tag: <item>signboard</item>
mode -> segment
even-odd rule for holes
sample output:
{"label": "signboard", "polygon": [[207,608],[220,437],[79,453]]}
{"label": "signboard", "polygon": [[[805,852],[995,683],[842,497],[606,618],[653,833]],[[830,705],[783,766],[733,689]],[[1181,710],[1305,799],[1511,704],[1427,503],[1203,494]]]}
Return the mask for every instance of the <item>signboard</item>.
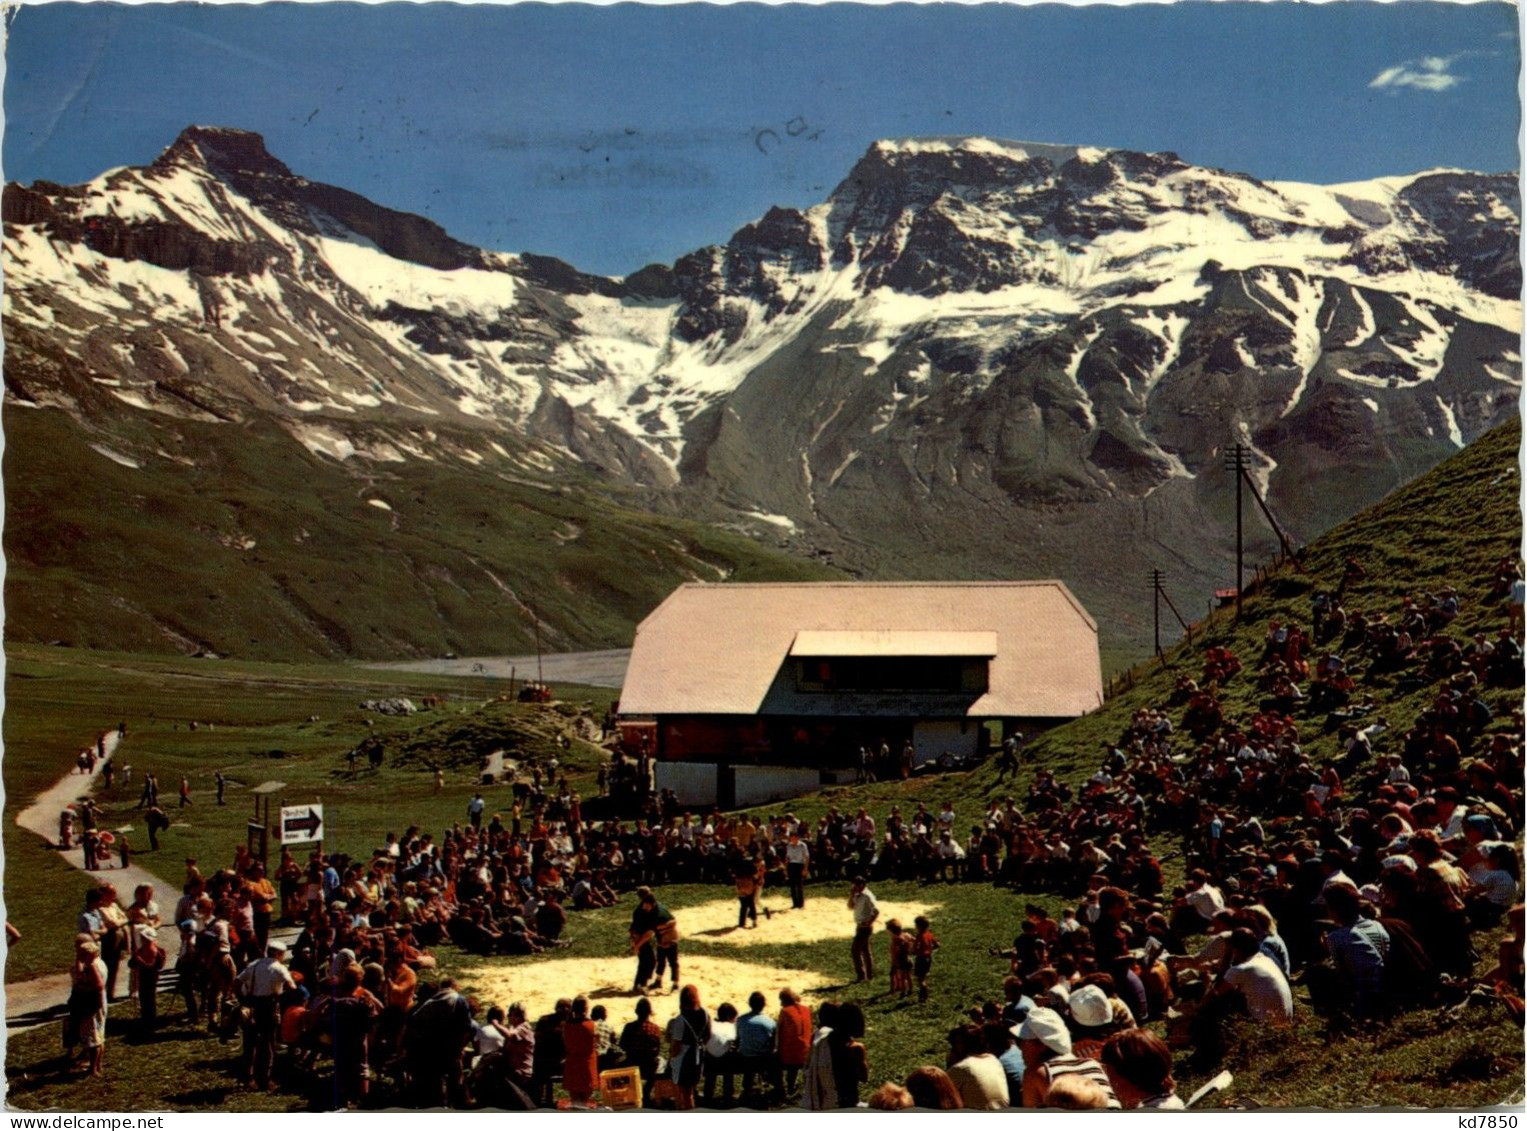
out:
{"label": "signboard", "polygon": [[322,840],[324,835],[324,810],[322,805],[313,804],[309,805],[285,806],[280,809],[280,841],[283,845],[310,842]]}

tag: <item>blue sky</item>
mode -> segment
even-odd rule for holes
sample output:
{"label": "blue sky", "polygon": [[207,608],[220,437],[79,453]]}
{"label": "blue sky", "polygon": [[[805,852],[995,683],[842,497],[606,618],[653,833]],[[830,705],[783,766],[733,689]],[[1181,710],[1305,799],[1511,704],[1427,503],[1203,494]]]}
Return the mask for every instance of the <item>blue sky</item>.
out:
{"label": "blue sky", "polygon": [[255,129],[294,171],[433,218],[459,238],[482,246],[557,255],[586,270],[619,274],[718,241],[774,204],[805,206],[825,197],[875,138],[960,133],[1177,152],[1187,160],[1271,178],[1334,182],[1447,165],[1493,171],[1517,169],[1519,36],[1517,9],[1504,3],[1208,3],[1099,7],[977,5],[648,7],[265,4],[253,6],[50,4],[22,9],[11,21],[6,59],[4,173],[7,180],[79,182],[115,165],[148,163],[189,122]]}

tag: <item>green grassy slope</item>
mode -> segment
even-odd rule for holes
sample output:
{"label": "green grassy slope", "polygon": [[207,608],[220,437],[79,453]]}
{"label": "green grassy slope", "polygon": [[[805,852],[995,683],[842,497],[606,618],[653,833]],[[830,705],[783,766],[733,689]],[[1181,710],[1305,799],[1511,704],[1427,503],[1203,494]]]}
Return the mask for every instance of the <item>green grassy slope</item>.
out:
{"label": "green grassy slope", "polygon": [[610,486],[574,476],[549,484],[533,482],[508,460],[340,464],[309,452],[274,424],[222,425],[156,421],[153,432],[129,418],[120,422],[143,466],[129,468],[94,451],[91,437],[60,411],[5,408],[6,632],[10,640],[146,652],[212,652],[253,659],[365,658],[514,653],[534,648],[533,607],[547,647],[559,650],[627,645],[635,625],[680,582],[696,580],[814,580],[842,574],[731,532],[622,505]]}

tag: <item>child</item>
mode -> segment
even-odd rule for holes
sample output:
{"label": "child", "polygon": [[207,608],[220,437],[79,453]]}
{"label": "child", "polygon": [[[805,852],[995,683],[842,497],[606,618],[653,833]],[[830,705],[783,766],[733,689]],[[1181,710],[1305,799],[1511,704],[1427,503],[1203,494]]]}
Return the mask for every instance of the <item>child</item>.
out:
{"label": "child", "polygon": [[912,955],[913,939],[910,932],[905,931],[898,919],[890,919],[886,925],[890,936],[890,987],[892,992],[904,999],[911,992],[913,963]]}
{"label": "child", "polygon": [[918,916],[914,921],[916,936],[913,944],[914,960],[914,973],[918,988],[918,1001],[925,1002],[928,997],[927,979],[930,972],[933,952],[941,945],[931,931],[931,921],[925,916]]}

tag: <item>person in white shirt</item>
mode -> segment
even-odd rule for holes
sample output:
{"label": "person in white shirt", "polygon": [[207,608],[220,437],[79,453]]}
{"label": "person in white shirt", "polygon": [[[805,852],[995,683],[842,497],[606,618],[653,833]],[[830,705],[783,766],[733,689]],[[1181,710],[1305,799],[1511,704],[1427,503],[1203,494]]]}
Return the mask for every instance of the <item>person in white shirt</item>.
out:
{"label": "person in white shirt", "polygon": [[281,994],[296,988],[296,982],[284,962],[287,950],[286,943],[273,941],[269,944],[267,956],[253,961],[238,975],[235,984],[239,997],[249,1005],[252,1014],[250,1028],[245,1032],[250,1054],[245,1061],[254,1087],[263,1091],[270,1086],[280,1020],[279,1003]]}
{"label": "person in white shirt", "polygon": [[793,908],[800,909],[805,907],[805,894],[804,883],[810,863],[811,853],[809,846],[804,842],[798,832],[792,831],[785,849],[786,867]]}
{"label": "person in white shirt", "polygon": [[940,879],[947,882],[956,882],[960,877],[960,863],[966,859],[966,851],[953,837],[949,830],[941,831],[937,851],[940,864],[939,869]]}
{"label": "person in white shirt", "polygon": [[719,1006],[711,1023],[710,1035],[705,1043],[704,1078],[703,1095],[708,1106],[714,1098],[715,1082],[724,1077],[724,1100],[730,1103],[733,1097],[735,1076],[738,1070],[736,1053],[737,1039],[737,1009],[727,1002]]}
{"label": "person in white shirt", "polygon": [[1192,885],[1184,898],[1188,906],[1199,915],[1204,924],[1208,923],[1214,916],[1226,906],[1222,892],[1209,882],[1207,873],[1200,869],[1194,869],[1189,878]]}
{"label": "person in white shirt", "polygon": [[874,965],[872,945],[872,933],[879,916],[878,902],[861,875],[853,878],[848,904],[853,913],[855,932],[851,953],[857,982],[872,981],[874,973]]}
{"label": "person in white shirt", "polygon": [[1216,987],[1217,993],[1240,992],[1254,1021],[1276,1027],[1289,1026],[1293,1020],[1293,998],[1290,985],[1275,961],[1261,952],[1255,934],[1246,928],[1237,928],[1231,935],[1229,943],[1231,965],[1227,969]]}
{"label": "person in white shirt", "polygon": [[502,1007],[494,1006],[489,1009],[484,1022],[480,1024],[473,1022],[473,1046],[477,1057],[483,1058],[498,1052],[504,1047],[509,1031],[505,1021],[505,1014]]}
{"label": "person in white shirt", "polygon": [[1001,1111],[1012,1105],[1007,1075],[1000,1060],[989,1051],[981,1026],[970,1024],[954,1029],[949,1036],[952,1062],[947,1070],[950,1080],[959,1092],[965,1109],[980,1111]]}

